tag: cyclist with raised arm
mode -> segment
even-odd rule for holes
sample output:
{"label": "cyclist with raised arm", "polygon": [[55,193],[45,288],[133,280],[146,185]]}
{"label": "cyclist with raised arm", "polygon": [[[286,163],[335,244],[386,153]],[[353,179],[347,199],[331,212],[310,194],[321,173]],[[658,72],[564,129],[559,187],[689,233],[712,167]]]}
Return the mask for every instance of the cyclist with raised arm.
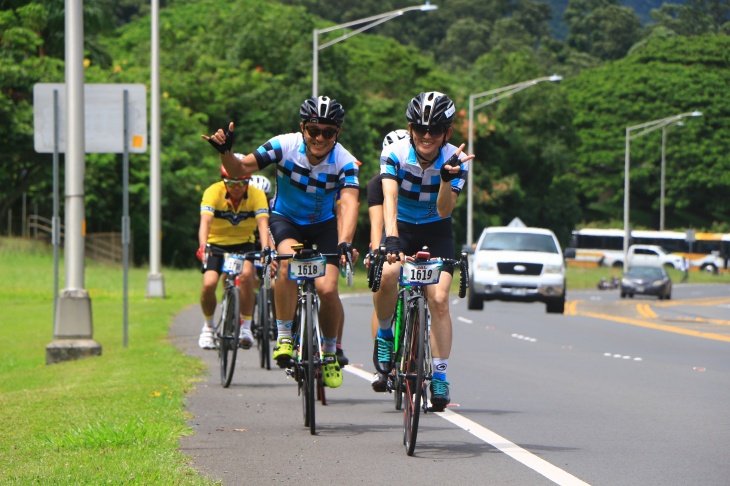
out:
{"label": "cyclist with raised arm", "polygon": [[[344,264],[352,254],[352,242],[357,222],[357,210],[359,187],[356,159],[338,141],[344,119],[345,111],[339,102],[325,96],[305,100],[300,107],[300,131],[276,136],[242,159],[236,158],[231,151],[233,141],[234,123],[230,123],[227,130],[220,129],[210,137],[203,135],[221,154],[221,160],[230,173],[238,175],[249,174],[273,164],[277,165],[276,193],[271,209],[270,228],[278,253],[293,254],[292,245],[306,242],[317,245],[319,252],[340,254],[339,259],[329,257],[325,276],[314,281],[320,300],[320,322],[323,333],[323,350],[326,361],[323,372],[325,385],[338,388],[342,382],[342,373],[336,357],[337,328],[344,310],[338,292],[338,263]],[[278,337],[273,357],[283,363],[289,361],[293,350],[292,329],[298,290],[296,282],[284,278],[277,282],[276,300]],[[340,191],[340,223],[338,228],[334,199]],[[288,275],[288,261],[281,260],[281,275]]]}
{"label": "cyclist with raised arm", "polygon": [[[255,231],[265,235],[264,244],[271,246],[268,230],[269,213],[265,193],[254,187],[249,187],[250,176],[231,177],[222,165],[220,171],[222,180],[209,186],[205,191],[201,203],[199,230],[198,234],[199,246],[196,256],[202,263],[203,281],[200,300],[201,307],[204,317],[204,323],[199,339],[199,346],[204,349],[215,349],[213,317],[217,303],[216,292],[222,271],[225,252],[243,253],[254,251]],[[254,267],[251,261],[244,261],[243,271],[239,278],[242,326],[240,333],[240,346],[244,349],[249,349],[253,343],[251,323],[255,299],[254,288]],[[208,250],[206,259],[206,246]]]}
{"label": "cyclist with raised arm", "polygon": [[[393,347],[392,319],[397,300],[400,269],[397,259],[403,260],[404,255],[414,255],[426,245],[434,257],[454,258],[454,249],[451,215],[466,179],[469,161],[475,156],[462,154],[463,144],[458,148],[448,142],[453,132],[452,124],[455,113],[454,103],[445,95],[434,91],[420,93],[409,102],[406,113],[410,138],[397,141],[385,147],[381,154],[381,167],[385,237],[387,261],[383,268],[380,288],[373,298],[379,327],[374,346],[374,364],[380,373],[389,373]],[[452,341],[452,324],[449,312],[449,292],[454,270],[453,265],[445,265],[439,283],[427,287],[431,324],[431,338],[434,371],[431,383],[431,402],[434,410],[443,410],[450,401],[449,385],[446,374]]]}

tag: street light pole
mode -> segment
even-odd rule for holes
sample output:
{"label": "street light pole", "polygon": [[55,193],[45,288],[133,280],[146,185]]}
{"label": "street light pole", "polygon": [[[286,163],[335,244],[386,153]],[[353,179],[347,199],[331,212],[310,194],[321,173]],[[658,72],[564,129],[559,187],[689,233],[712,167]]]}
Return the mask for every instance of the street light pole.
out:
{"label": "street light pole", "polygon": [[[427,0],[426,4],[408,7],[353,21],[322,29],[313,29],[313,58],[312,97],[318,97],[318,52],[330,46],[401,15],[409,11],[429,11],[438,9],[438,5],[432,5]],[[319,35],[322,34],[358,25],[367,24],[359,28],[343,35],[335,39],[319,45]]]}
{"label": "street light pole", "polygon": [[[630,142],[630,140],[641,136],[657,129],[666,127],[673,124],[686,117],[698,117],[703,115],[698,111],[693,111],[648,122],[638,125],[626,127],[625,136],[625,157],[624,198],[624,233],[623,252],[624,256],[623,267],[624,273],[628,268],[628,251],[630,238],[629,215],[630,204],[629,199]],[[637,133],[633,134],[630,133],[635,130],[641,130]]]}
{"label": "street light pole", "polygon": [[[468,139],[467,154],[473,154],[474,123],[474,111],[478,109],[510,96],[518,92],[544,81],[559,82],[564,78],[554,73],[552,76],[542,77],[508,86],[476,94],[470,94],[469,99],[468,128]],[[466,243],[469,248],[473,243],[473,165],[468,172],[467,179],[467,234]],[[495,96],[475,106],[473,101],[488,96]]]}
{"label": "street light pole", "polygon": [[[662,127],[662,141],[661,160],[660,193],[660,219],[659,230],[664,232],[665,226],[665,185],[666,163],[666,134],[670,126],[669,125]],[[679,121],[674,126],[684,126],[683,122]]]}

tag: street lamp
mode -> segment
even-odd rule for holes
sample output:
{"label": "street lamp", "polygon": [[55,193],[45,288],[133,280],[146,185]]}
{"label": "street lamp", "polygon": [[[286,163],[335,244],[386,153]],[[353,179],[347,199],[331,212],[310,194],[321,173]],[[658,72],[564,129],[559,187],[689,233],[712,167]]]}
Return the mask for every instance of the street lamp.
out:
{"label": "street lamp", "polygon": [[[323,29],[313,29],[313,74],[312,97],[318,97],[318,52],[321,50],[380,24],[399,16],[409,11],[429,11],[438,9],[437,5],[432,5],[427,0],[426,4],[408,7],[365,18],[337,25]],[[367,24],[351,32],[346,33],[335,39],[319,45],[319,34],[326,33],[353,26],[366,23]]]}
{"label": "street lamp", "polygon": [[[473,154],[473,135],[474,129],[473,114],[475,110],[491,104],[525,89],[544,81],[557,82],[561,81],[564,77],[554,74],[551,76],[543,77],[488,91],[476,94],[470,94],[469,99],[468,143],[467,152],[469,155]],[[467,238],[466,243],[469,248],[473,243],[473,177],[474,159],[472,159],[472,166],[467,175]],[[474,101],[485,96],[495,96],[475,106]]]}
{"label": "street lamp", "polygon": [[[625,174],[624,187],[624,237],[623,248],[624,258],[623,267],[624,273],[628,268],[628,250],[630,237],[629,220],[629,180],[630,158],[630,140],[641,136],[657,129],[666,127],[673,124],[686,117],[698,117],[703,115],[698,111],[693,111],[648,122],[638,125],[626,127],[625,136],[625,166],[624,170]],[[634,130],[641,130],[637,133],[633,134],[630,133]]]}
{"label": "street lamp", "polygon": [[[660,191],[660,219],[659,230],[664,232],[665,226],[665,184],[666,162],[666,135],[670,125],[662,127],[662,138],[661,161]],[[678,127],[684,126],[684,122],[678,121],[674,125]]]}

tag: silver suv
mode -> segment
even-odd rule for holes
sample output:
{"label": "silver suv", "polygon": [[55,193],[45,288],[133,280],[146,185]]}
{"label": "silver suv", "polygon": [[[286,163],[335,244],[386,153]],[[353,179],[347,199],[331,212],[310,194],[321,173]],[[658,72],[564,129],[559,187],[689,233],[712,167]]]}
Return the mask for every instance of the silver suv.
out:
{"label": "silver suv", "polygon": [[477,243],[470,267],[471,273],[468,301],[468,308],[474,310],[483,310],[484,301],[492,300],[530,302],[544,302],[548,313],[563,313],[565,305],[565,267],[560,245],[554,233],[548,229],[529,227],[489,227],[484,230]]}

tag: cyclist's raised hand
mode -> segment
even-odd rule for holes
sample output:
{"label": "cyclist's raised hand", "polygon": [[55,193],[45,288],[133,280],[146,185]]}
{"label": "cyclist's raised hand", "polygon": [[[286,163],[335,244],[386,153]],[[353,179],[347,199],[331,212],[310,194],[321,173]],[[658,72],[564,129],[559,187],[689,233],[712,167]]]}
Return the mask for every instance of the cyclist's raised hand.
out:
{"label": "cyclist's raised hand", "polygon": [[201,135],[202,138],[210,143],[219,153],[224,154],[230,152],[232,148],[234,127],[234,123],[231,121],[227,130],[219,129],[213,134],[211,136]]}
{"label": "cyclist's raised hand", "polygon": [[458,177],[461,171],[461,164],[474,158],[476,155],[468,155],[459,161],[459,155],[461,154],[465,144],[462,143],[457,149],[455,153],[447,160],[440,170],[440,174],[443,181],[448,182]]}

